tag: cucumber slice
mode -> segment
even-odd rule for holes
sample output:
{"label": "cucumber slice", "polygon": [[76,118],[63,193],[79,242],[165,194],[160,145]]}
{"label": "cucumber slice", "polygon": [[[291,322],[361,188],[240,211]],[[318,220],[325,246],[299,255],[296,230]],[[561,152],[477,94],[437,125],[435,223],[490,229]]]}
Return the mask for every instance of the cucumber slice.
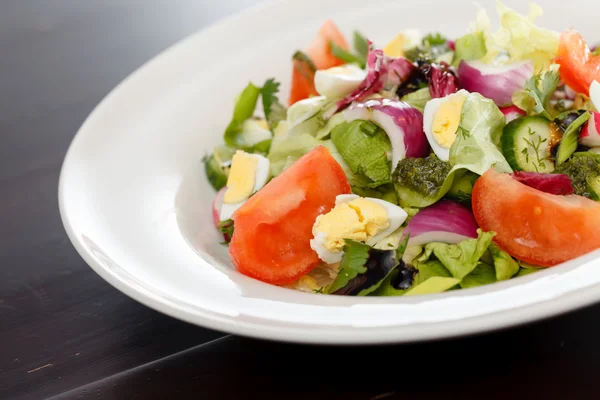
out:
{"label": "cucumber slice", "polygon": [[205,173],[209,181],[215,190],[219,190],[226,185],[229,173],[230,166],[230,162],[236,150],[226,146],[217,146],[212,155],[205,157],[204,161],[205,167]]}
{"label": "cucumber slice", "polygon": [[548,173],[553,172],[555,168],[551,152],[551,146],[554,141],[556,128],[553,123],[542,117],[536,116],[534,117],[526,117],[515,119],[505,126],[502,137],[502,149],[503,153],[510,165],[514,170],[518,170],[532,172],[543,172]]}

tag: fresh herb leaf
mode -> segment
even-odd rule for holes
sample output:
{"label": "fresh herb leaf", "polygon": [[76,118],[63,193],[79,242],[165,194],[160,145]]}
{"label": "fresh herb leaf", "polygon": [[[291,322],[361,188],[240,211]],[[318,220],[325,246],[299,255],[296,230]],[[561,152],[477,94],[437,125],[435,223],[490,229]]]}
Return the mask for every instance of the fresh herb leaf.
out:
{"label": "fresh herb leaf", "polygon": [[353,54],[337,45],[335,42],[331,41],[329,43],[331,52],[335,57],[349,64],[353,63],[357,65],[361,68],[364,68],[366,64],[366,60],[359,56]]}
{"label": "fresh herb leaf", "polygon": [[276,95],[279,91],[280,83],[271,78],[267,80],[261,89],[261,96],[265,117],[269,125],[269,128],[273,131],[279,122],[286,119],[286,109],[280,102]]}
{"label": "fresh herb leaf", "polygon": [[430,33],[423,38],[423,42],[428,43],[432,46],[437,46],[444,45],[447,43],[447,39],[438,32],[434,33]]}
{"label": "fresh herb leaf", "polygon": [[368,54],[370,45],[368,40],[359,32],[355,31],[353,35],[353,43],[355,51],[365,60],[367,59]]}
{"label": "fresh herb leaf", "polygon": [[559,165],[565,162],[577,150],[579,133],[583,124],[588,121],[591,115],[589,112],[585,112],[569,125],[565,131],[559,144],[556,156],[556,164]]}
{"label": "fresh herb leaf", "polygon": [[234,108],[232,119],[227,128],[224,135],[225,143],[229,146],[235,148],[244,148],[244,144],[241,137],[243,124],[244,122],[253,116],[261,89],[250,82],[239,96]]}
{"label": "fresh herb leaf", "polygon": [[564,174],[568,175],[571,181],[575,194],[598,201],[600,200],[600,155],[592,152],[575,152],[569,160],[557,166],[556,173]]}
{"label": "fresh herb leaf", "polygon": [[223,233],[225,239],[224,244],[228,244],[230,241],[233,235],[234,231],[234,223],[232,219],[228,219],[228,220],[221,221],[218,226],[218,230],[222,233]]}
{"label": "fresh herb leaf", "polygon": [[423,158],[407,158],[400,160],[392,176],[392,180],[396,188],[401,207],[425,207],[434,203],[446,194],[452,185],[452,178],[448,179],[451,168],[449,164],[442,161],[433,155]]}
{"label": "fresh herb leaf", "polygon": [[554,120],[549,107],[550,98],[558,86],[560,81],[560,77],[557,68],[552,68],[549,70],[535,75],[526,81],[525,88],[513,94],[513,103],[529,114],[538,114],[550,120]]}
{"label": "fresh herb leaf", "polygon": [[343,257],[340,263],[339,273],[333,283],[325,289],[325,293],[333,293],[340,289],[344,288],[348,283],[351,280],[360,274],[364,274],[367,270],[366,263],[369,257],[370,246],[362,243],[351,240],[346,240],[345,245],[343,249],[344,253]]}

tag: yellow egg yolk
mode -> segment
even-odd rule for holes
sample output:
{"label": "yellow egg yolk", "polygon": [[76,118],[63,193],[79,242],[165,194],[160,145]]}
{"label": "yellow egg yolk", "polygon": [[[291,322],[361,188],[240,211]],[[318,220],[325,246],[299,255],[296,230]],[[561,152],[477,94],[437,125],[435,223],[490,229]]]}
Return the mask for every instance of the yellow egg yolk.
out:
{"label": "yellow egg yolk", "polygon": [[450,95],[446,100],[442,102],[435,114],[433,122],[432,131],[434,140],[441,146],[448,149],[453,144],[460,121],[461,111],[465,101],[466,97],[462,95]]}
{"label": "yellow egg yolk", "polygon": [[349,202],[340,204],[333,208],[329,213],[321,215],[317,218],[313,227],[313,235],[320,233],[325,234],[323,247],[329,251],[338,252],[342,250],[345,243],[344,239],[351,239],[357,241],[365,242],[382,231],[389,227],[390,223],[386,208],[381,205],[367,199],[359,198]]}
{"label": "yellow egg yolk", "polygon": [[258,162],[257,158],[243,151],[237,150],[232,159],[232,163],[227,182],[227,190],[224,196],[224,202],[230,204],[234,204],[242,202],[252,194],[255,184]]}
{"label": "yellow egg yolk", "polygon": [[383,49],[385,55],[391,57],[404,57],[405,53],[404,48],[406,40],[405,36],[401,33],[393,38]]}

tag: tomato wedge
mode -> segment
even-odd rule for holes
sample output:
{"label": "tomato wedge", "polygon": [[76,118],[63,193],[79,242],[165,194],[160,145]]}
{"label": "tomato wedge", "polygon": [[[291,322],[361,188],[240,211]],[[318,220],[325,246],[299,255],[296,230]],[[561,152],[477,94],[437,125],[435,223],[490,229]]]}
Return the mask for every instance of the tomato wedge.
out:
{"label": "tomato wedge", "polygon": [[324,146],[318,146],[298,160],[282,173],[273,179],[233,214],[234,232],[229,247],[229,252],[238,271],[246,275],[268,283],[277,284],[291,283],[307,273],[319,263],[318,255],[311,249],[312,227],[317,216],[330,210],[334,206],[336,195],[350,193],[350,187],[344,172],[341,167]]}
{"label": "tomato wedge", "polygon": [[328,69],[345,63],[333,55],[330,46],[330,41],[344,49],[348,49],[348,45],[343,35],[331,20],[327,20],[320,28],[316,36],[306,50],[305,54],[301,52],[297,52],[293,58],[293,67],[291,89],[289,100],[289,106],[298,101],[318,94],[314,86],[314,75],[316,70]]}
{"label": "tomato wedge", "polygon": [[330,46],[330,41],[343,49],[348,50],[348,45],[343,35],[333,21],[327,19],[320,28],[315,38],[306,50],[306,53],[314,63],[317,69],[326,69],[345,64],[344,62],[333,55]]}
{"label": "tomato wedge", "polygon": [[559,72],[562,80],[575,91],[589,95],[590,84],[595,80],[600,81],[600,56],[593,56],[582,36],[576,30],[570,29],[563,32],[560,37],[558,50],[558,54],[555,60],[560,66]]}
{"label": "tomato wedge", "polygon": [[475,217],[482,230],[497,232],[494,241],[511,255],[526,262],[542,266],[552,266],[580,256],[600,247],[600,236],[597,232],[600,225],[600,203],[576,195],[562,196],[549,194],[522,184],[507,174],[500,174],[490,169],[475,182],[472,197],[472,206]]}
{"label": "tomato wedge", "polygon": [[291,105],[298,101],[311,97],[319,95],[315,88],[314,79],[316,71],[316,67],[306,55],[298,51],[293,58],[293,68],[291,89],[289,101],[289,105]]}

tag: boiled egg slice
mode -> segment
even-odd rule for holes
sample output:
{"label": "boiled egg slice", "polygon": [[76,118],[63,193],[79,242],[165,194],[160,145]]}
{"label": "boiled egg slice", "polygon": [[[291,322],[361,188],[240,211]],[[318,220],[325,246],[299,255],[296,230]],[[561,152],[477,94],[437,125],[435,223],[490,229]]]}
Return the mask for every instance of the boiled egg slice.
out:
{"label": "boiled egg slice", "polygon": [[362,197],[355,195],[338,195],[335,207],[327,213],[317,217],[313,226],[313,238],[310,242],[310,246],[317,254],[322,261],[328,264],[334,264],[340,262],[344,254],[343,249],[346,239],[350,239],[368,244],[372,246],[397,230],[407,218],[407,213],[401,208],[393,204],[380,199]]}
{"label": "boiled egg slice", "polygon": [[342,98],[348,95],[358,88],[367,76],[367,72],[352,63],[323,70],[317,70],[314,79],[315,88],[319,94],[328,98]]}
{"label": "boiled egg slice", "polygon": [[224,201],[219,216],[221,221],[230,219],[234,212],[255,192],[262,188],[267,182],[269,175],[270,163],[268,159],[263,156],[256,154],[250,154],[241,150],[237,150],[232,159],[231,166],[227,182],[227,189],[224,195]]}
{"label": "boiled egg slice", "polygon": [[421,43],[422,39],[422,34],[417,30],[406,30],[399,33],[385,46],[383,50],[385,55],[391,57],[404,57],[406,51],[417,46]]}
{"label": "boiled egg slice", "polygon": [[461,90],[457,92],[441,98],[432,99],[426,103],[423,115],[423,128],[429,143],[434,152],[441,161],[449,161],[449,152],[451,147],[455,140],[461,117],[462,108],[469,93],[465,90]]}
{"label": "boiled egg slice", "polygon": [[589,93],[591,101],[594,106],[596,110],[600,112],[600,84],[598,81],[594,80],[591,84],[590,86]]}

